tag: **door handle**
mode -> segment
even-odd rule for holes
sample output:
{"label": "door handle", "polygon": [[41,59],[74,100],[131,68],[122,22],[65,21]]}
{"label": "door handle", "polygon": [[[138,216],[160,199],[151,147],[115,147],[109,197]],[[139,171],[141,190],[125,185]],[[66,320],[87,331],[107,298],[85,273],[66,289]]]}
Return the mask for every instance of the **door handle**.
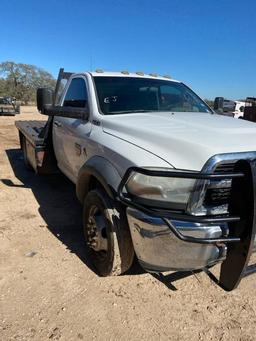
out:
{"label": "door handle", "polygon": [[62,126],[61,122],[57,121],[54,121],[54,125],[57,127],[61,127]]}

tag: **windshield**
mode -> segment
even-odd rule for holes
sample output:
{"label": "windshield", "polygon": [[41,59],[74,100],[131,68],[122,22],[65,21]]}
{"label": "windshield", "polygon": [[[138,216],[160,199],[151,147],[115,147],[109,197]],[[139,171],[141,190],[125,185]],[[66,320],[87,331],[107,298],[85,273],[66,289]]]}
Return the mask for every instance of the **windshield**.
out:
{"label": "windshield", "polygon": [[210,108],[191,90],[183,84],[177,82],[146,78],[126,77],[110,77],[98,76],[94,78],[100,108],[102,113],[107,115],[116,114],[140,112],[162,111],[181,112],[203,112],[208,113],[212,112]]}

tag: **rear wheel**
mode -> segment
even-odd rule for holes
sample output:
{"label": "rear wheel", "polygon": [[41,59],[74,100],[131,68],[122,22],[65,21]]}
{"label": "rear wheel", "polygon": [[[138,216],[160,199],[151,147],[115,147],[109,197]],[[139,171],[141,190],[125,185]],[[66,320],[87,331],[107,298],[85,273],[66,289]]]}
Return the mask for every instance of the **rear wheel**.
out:
{"label": "rear wheel", "polygon": [[133,261],[134,255],[134,251],[124,209],[116,203],[107,195],[103,189],[96,189],[89,192],[84,201],[83,218],[84,232],[85,238],[88,248],[88,253],[91,261],[97,273],[101,276],[108,276],[119,275],[127,271],[130,267]]}

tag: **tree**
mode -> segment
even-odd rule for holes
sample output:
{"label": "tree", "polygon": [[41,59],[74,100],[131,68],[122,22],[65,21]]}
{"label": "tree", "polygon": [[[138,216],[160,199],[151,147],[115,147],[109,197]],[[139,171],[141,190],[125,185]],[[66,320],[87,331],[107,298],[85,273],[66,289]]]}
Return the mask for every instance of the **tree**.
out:
{"label": "tree", "polygon": [[204,100],[212,109],[214,106],[214,101],[213,100],[205,99]]}
{"label": "tree", "polygon": [[0,96],[5,93],[5,80],[2,78],[0,78]]}
{"label": "tree", "polygon": [[26,104],[29,102],[35,102],[36,96],[36,91],[38,87],[47,87],[53,89],[55,88],[55,80],[52,75],[48,72],[36,66],[27,64],[17,63],[11,61],[8,61],[0,63],[0,74],[3,78],[0,78],[0,96],[10,96],[14,97],[18,100],[20,100]]}

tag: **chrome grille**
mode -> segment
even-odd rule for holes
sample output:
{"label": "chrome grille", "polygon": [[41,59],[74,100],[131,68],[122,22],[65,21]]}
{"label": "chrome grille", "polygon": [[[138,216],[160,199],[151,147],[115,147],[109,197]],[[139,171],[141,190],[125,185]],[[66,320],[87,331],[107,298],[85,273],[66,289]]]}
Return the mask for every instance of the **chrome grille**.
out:
{"label": "chrome grille", "polygon": [[[231,187],[225,187],[221,188],[208,188],[206,192],[204,203],[207,206],[212,206],[217,205],[215,206],[226,204],[228,203],[230,199]],[[214,174],[224,174],[231,173],[235,170],[234,169],[235,162],[224,162],[226,163],[221,163],[217,164],[215,170],[214,169]]]}
{"label": "chrome grille", "polygon": [[215,174],[219,174],[232,173],[234,169],[235,161],[233,162],[221,163],[217,165],[214,171]]}
{"label": "chrome grille", "polygon": [[205,204],[208,205],[220,205],[225,204],[229,201],[231,189],[229,188],[219,188],[213,189],[209,188],[206,193],[205,200]]}

